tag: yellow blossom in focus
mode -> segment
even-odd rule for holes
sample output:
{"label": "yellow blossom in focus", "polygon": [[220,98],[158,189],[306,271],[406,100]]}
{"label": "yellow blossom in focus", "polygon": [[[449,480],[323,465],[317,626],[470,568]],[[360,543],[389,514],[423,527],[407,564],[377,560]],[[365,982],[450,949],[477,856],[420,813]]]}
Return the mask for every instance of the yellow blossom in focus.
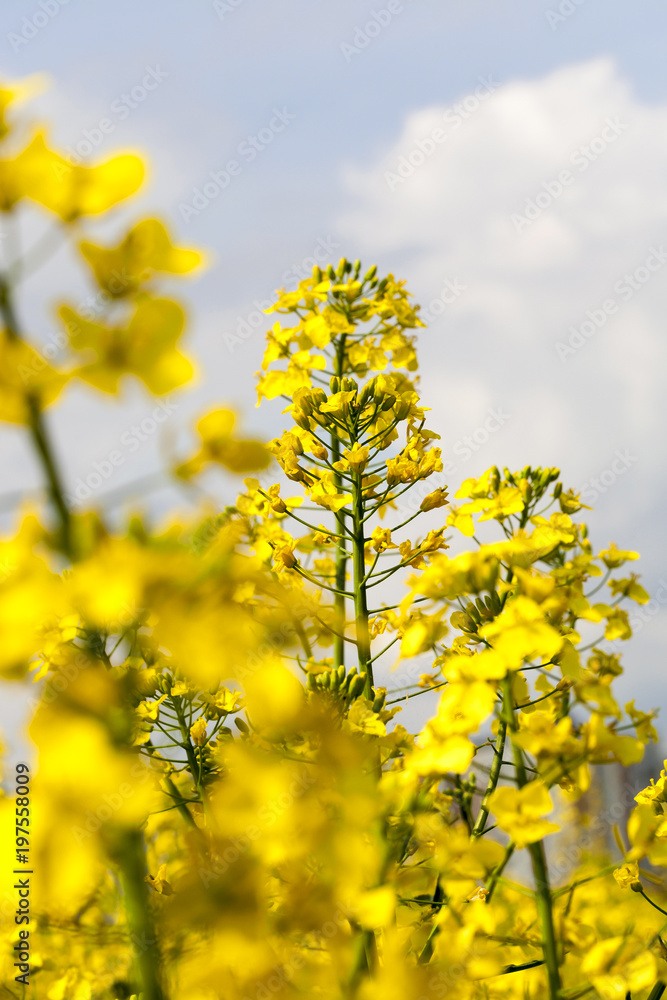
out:
{"label": "yellow blossom in focus", "polygon": [[202,747],[206,745],[207,741],[207,732],[206,734],[207,725],[206,720],[201,716],[190,728],[190,735],[195,746]]}
{"label": "yellow blossom in focus", "polygon": [[428,494],[422,501],[419,508],[423,511],[427,511],[441,507],[448,503],[448,494],[446,489],[442,488],[439,488]]}
{"label": "yellow blossom in focus", "polygon": [[629,862],[614,870],[613,876],[617,883],[622,888],[630,888],[634,891],[638,891],[642,889],[642,884],[639,878],[639,872],[637,862]]}

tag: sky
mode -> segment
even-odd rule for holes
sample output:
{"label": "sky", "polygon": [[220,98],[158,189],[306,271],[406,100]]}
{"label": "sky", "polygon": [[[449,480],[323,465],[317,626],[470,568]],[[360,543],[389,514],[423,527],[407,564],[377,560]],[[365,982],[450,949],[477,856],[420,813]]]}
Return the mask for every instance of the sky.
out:
{"label": "sky", "polygon": [[[646,708],[664,699],[664,651],[667,640],[667,555],[664,522],[667,347],[664,328],[667,311],[667,7],[658,0],[459,0],[141,0],[88,0],[5,0],[0,11],[0,74],[11,80],[41,72],[49,85],[23,109],[28,122],[49,121],[52,143],[87,162],[138,148],[150,163],[146,190],[104,224],[90,227],[91,238],[115,242],[136,219],[153,213],[169,224],[180,243],[206,249],[208,265],[204,275],[173,290],[189,304],[189,351],[199,367],[195,386],[168,399],[169,419],[133,448],[134,428],[156,405],[137,385],[117,399],[100,399],[84,388],[69,390],[50,422],[66,479],[72,493],[119,447],[124,460],[92,495],[102,501],[160,469],[186,439],[192,420],[212,405],[235,405],[247,430],[271,438],[284,428],[278,404],[255,407],[254,374],[260,366],[267,323],[261,312],[279,286],[293,287],[318,262],[358,257],[406,280],[428,323],[419,340],[422,398],[441,440],[450,488],[492,466],[557,465],[566,485],[583,491],[593,543],[639,550],[643,580],[654,599],[635,615],[635,638],[624,653],[626,671],[617,688]],[[56,305],[89,303],[90,288],[65,246],[21,289],[20,312],[35,344],[49,345],[58,334]],[[21,429],[0,429],[3,527],[10,531],[16,497],[37,488],[41,479]],[[26,690],[17,684],[6,697],[1,717],[12,732],[26,705]],[[221,476],[213,487],[222,504],[234,498],[236,483]],[[28,246],[47,224],[38,216],[27,218],[23,238]],[[150,503],[165,512],[175,495],[155,490]]]}

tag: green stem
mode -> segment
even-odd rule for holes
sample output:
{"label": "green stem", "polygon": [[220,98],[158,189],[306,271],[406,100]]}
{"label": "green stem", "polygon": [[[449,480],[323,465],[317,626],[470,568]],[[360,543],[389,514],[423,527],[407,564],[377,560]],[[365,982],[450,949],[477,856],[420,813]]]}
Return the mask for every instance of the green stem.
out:
{"label": "green stem", "polygon": [[492,762],[486,790],[481,803],[480,810],[472,831],[472,836],[476,838],[482,835],[489,815],[489,801],[498,784],[502,766],[507,730],[507,720],[501,719],[499,723],[498,735],[494,749],[494,757]]}
{"label": "green stem", "polygon": [[188,763],[188,767],[201,801],[205,813],[206,811],[206,802],[202,782],[201,767],[191,740],[189,731],[186,723],[184,714],[177,706],[174,698],[174,704],[177,714],[179,727]]}
{"label": "green stem", "polygon": [[362,474],[358,472],[354,475],[353,490],[353,546],[354,592],[357,647],[358,645],[359,672],[367,675],[364,693],[366,697],[371,698],[373,689],[373,674],[370,645],[369,622],[367,603],[367,586],[365,580],[364,511],[362,492]]}
{"label": "green stem", "polygon": [[663,909],[650,899],[643,890],[639,893],[650,905],[664,915],[667,915],[667,911]]}
{"label": "green stem", "polygon": [[[336,593],[334,599],[335,621],[338,632],[334,636],[334,669],[344,664],[345,656],[345,644],[342,636],[345,631],[346,615],[345,596],[341,593],[345,590],[346,576],[347,554],[345,535],[345,515],[341,510],[335,514],[339,538],[336,543],[335,572],[335,579]],[[346,337],[344,333],[338,340],[336,349],[335,368],[336,376],[340,378],[343,374],[346,342]],[[332,465],[341,460],[341,449],[340,438],[335,428],[331,429],[331,439]],[[334,472],[334,480],[338,492],[342,492],[342,478],[339,472]]]}
{"label": "green stem", "polygon": [[514,852],[515,846],[512,842],[506,848],[504,857],[492,872],[488,887],[489,891],[485,903],[490,904],[496,887],[506,866],[509,862]]}
{"label": "green stem", "polygon": [[129,830],[121,836],[117,851],[117,862],[119,867],[129,931],[134,950],[143,1000],[167,1000],[161,984],[161,962],[157,939],[148,897],[149,889],[145,881],[147,873],[143,835],[140,830]]}
{"label": "green stem", "polygon": [[666,988],[666,984],[659,982],[654,985],[647,999],[648,1000],[659,1000],[662,996]]}
{"label": "green stem", "polygon": [[[439,932],[439,925],[435,922],[431,929],[426,942],[419,956],[418,961],[419,964],[427,964],[430,960],[433,954],[434,940]],[[440,878],[438,876],[431,903],[432,909],[438,908],[443,902],[445,898],[444,892],[441,885]]]}
{"label": "green stem", "polygon": [[37,398],[31,394],[27,399],[30,418],[30,428],[34,444],[41,459],[48,483],[50,496],[60,520],[62,549],[71,560],[74,554],[73,549],[71,513],[66,502],[61,480]]}
{"label": "green stem", "polygon": [[[548,875],[544,846],[542,840],[528,845],[535,883],[536,903],[542,930],[544,959],[546,966],[550,1000],[559,1000],[561,987],[558,950],[553,912],[553,904]],[[511,688],[511,675],[508,675],[503,682],[504,704],[503,709],[513,735],[517,727]],[[521,748],[511,739],[517,778],[517,784],[520,789],[529,783]]]}
{"label": "green stem", "polygon": [[[71,525],[71,515],[65,499],[65,495],[56,462],[43,419],[38,396],[29,392],[26,397],[31,435],[45,472],[51,498],[61,523],[62,549],[71,560],[73,556]],[[6,276],[0,274],[0,312],[8,338],[14,341],[21,341],[22,337],[12,298],[11,288]]]}

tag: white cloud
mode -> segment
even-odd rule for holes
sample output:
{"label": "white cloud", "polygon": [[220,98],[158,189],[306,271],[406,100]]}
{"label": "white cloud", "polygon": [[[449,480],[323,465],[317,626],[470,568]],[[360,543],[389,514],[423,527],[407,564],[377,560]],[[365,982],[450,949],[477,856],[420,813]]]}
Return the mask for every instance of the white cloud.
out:
{"label": "white cloud", "polygon": [[[453,484],[494,464],[560,464],[565,482],[576,487],[606,472],[620,448],[634,456],[627,470],[600,493],[590,521],[594,538],[602,547],[613,533],[620,543],[643,550],[642,568],[649,585],[665,576],[664,520],[659,513],[667,484],[664,462],[667,297],[667,107],[640,103],[610,58],[565,67],[540,79],[506,82],[484,101],[462,100],[469,117],[456,119],[455,105],[416,110],[405,122],[396,140],[373,163],[346,166],[343,178],[350,198],[338,225],[346,246],[402,276],[432,317],[420,340],[423,401],[434,409],[428,425],[442,433],[445,456],[455,457]],[[504,406],[512,415],[466,462],[455,461],[456,443],[482,426],[488,406]],[[436,304],[447,279],[467,286],[446,304]],[[556,352],[580,328],[577,350]],[[514,223],[537,198],[534,221]],[[446,139],[429,143],[441,128]]]}
{"label": "white cloud", "polygon": [[[600,449],[643,438],[642,452],[659,443],[663,401],[662,385],[667,368],[664,331],[666,258],[652,257],[653,274],[642,269],[652,247],[660,247],[667,219],[667,107],[641,105],[608,58],[563,68],[539,80],[504,83],[489,98],[475,102],[471,95],[456,105],[418,110],[407,119],[397,140],[370,166],[347,166],[344,179],[352,198],[339,226],[347,241],[367,257],[380,257],[405,277],[425,306],[437,298],[446,278],[456,278],[468,287],[431,322],[421,341],[427,376],[423,384],[442,421],[457,437],[472,417],[457,401],[462,378],[476,380],[480,417],[487,399],[512,405],[518,419],[509,422],[502,436],[512,453],[524,447],[534,462],[532,438],[544,461],[566,460],[574,479],[595,467]],[[582,344],[576,351],[558,350],[583,323],[585,332],[572,342]],[[599,329],[590,325],[589,311],[605,318]],[[633,290],[622,277],[639,269]],[[609,317],[599,310],[610,299],[615,307]],[[432,141],[442,128],[443,142]]]}

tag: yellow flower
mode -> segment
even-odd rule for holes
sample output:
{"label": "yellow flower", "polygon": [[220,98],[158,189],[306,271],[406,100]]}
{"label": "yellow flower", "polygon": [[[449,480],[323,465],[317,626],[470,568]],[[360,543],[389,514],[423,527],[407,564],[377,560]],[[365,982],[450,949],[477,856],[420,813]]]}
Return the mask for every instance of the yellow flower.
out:
{"label": "yellow flower", "polygon": [[174,890],[166,878],[166,864],[162,864],[159,868],[155,877],[149,874],[145,877],[144,881],[156,892],[163,895],[172,895]]}
{"label": "yellow flower", "polygon": [[[464,505],[464,510],[471,513],[482,512],[479,519],[481,521],[492,519],[502,520],[512,514],[522,512],[524,505],[524,500],[520,490],[512,486],[506,486],[501,488],[497,496],[493,498],[482,498],[474,500],[469,504]],[[461,494],[461,490],[456,494],[458,498]]]}
{"label": "yellow flower", "polygon": [[357,391],[353,389],[338,392],[329,396],[326,401],[321,403],[318,410],[322,414],[329,414],[340,419],[346,418],[349,412],[350,403],[354,400],[357,395]]}
{"label": "yellow flower", "polygon": [[496,700],[496,691],[492,685],[481,681],[456,681],[448,684],[441,696],[437,715],[428,724],[428,729],[444,738],[452,734],[470,734],[476,731],[484,720],[492,713]]}
{"label": "yellow flower", "polygon": [[617,568],[627,561],[633,561],[639,559],[639,553],[632,551],[623,551],[618,549],[614,543],[611,543],[608,549],[600,552],[599,556],[604,562],[608,569],[613,569]]}
{"label": "yellow flower", "polygon": [[133,155],[120,155],[96,166],[91,167],[74,165],[49,148],[42,133],[38,133],[16,160],[21,172],[22,193],[57,214],[66,222],[70,222],[83,215],[100,214],[136,192],[144,180],[144,165],[138,157]]}
{"label": "yellow flower", "polygon": [[529,844],[537,841],[559,829],[557,825],[543,818],[547,814],[552,810],[553,806],[549,792],[541,781],[535,780],[521,788],[504,786],[495,790],[489,799],[489,807],[496,817],[499,828],[506,832],[518,848],[522,848]]}
{"label": "yellow flower", "polygon": [[310,487],[309,492],[310,499],[319,505],[334,512],[352,504],[352,496],[349,492],[339,493],[337,484],[335,483],[334,473],[327,470],[321,473],[317,481]]}
{"label": "yellow flower", "polygon": [[371,547],[377,552],[383,552],[389,548],[397,548],[396,544],[392,542],[390,529],[386,529],[378,526],[373,530],[370,541],[371,541]]}
{"label": "yellow flower", "polygon": [[235,473],[241,473],[264,469],[271,463],[271,454],[264,444],[256,440],[244,440],[234,436],[236,416],[232,410],[220,408],[212,411],[200,419],[197,424],[197,430],[201,443],[200,449],[188,460],[177,467],[176,474],[185,479],[197,474],[209,463],[216,463]]}
{"label": "yellow flower", "polygon": [[145,219],[132,228],[117,247],[109,249],[85,241],[80,243],[80,251],[89,264],[100,287],[113,298],[120,298],[133,293],[156,272],[183,274],[196,268],[202,262],[202,254],[194,250],[178,248],[172,244],[165,226],[157,219]]}
{"label": "yellow flower", "polygon": [[41,410],[56,399],[68,380],[68,375],[51,367],[40,353],[27,344],[10,336],[6,331],[0,331],[0,419],[14,423],[28,424],[31,420],[31,399]]}
{"label": "yellow flower", "polygon": [[400,646],[401,657],[408,658],[416,656],[433,648],[446,634],[448,630],[446,622],[442,621],[443,611],[429,616],[416,614],[404,629]]}
{"label": "yellow flower", "polygon": [[7,110],[13,102],[27,99],[40,92],[43,88],[45,78],[39,74],[35,74],[20,81],[11,81],[0,85],[0,140],[4,138],[10,130],[6,115]]}
{"label": "yellow flower", "polygon": [[423,746],[416,747],[413,752],[406,756],[405,763],[406,770],[410,773],[421,776],[435,776],[452,772],[460,774],[464,773],[469,767],[475,752],[474,745],[463,735],[453,735],[443,740],[436,739],[427,734]]}
{"label": "yellow flower", "polygon": [[460,508],[456,507],[451,507],[447,520],[447,526],[451,526],[457,528],[461,533],[467,537],[472,537],[475,531],[474,524],[470,510],[468,509],[470,505],[467,504]]}
{"label": "yellow flower", "polygon": [[420,505],[420,509],[423,511],[427,511],[438,508],[447,504],[448,502],[448,494],[445,488],[439,488],[425,496]]}
{"label": "yellow flower", "polygon": [[353,911],[354,915],[361,926],[367,928],[375,930],[389,925],[393,921],[396,905],[395,891],[389,886],[383,886],[365,892],[354,902]]}
{"label": "yellow flower", "polygon": [[280,395],[291,396],[298,388],[310,387],[311,383],[310,370],[323,370],[326,366],[326,359],[320,355],[312,354],[305,350],[301,350],[290,356],[290,360],[286,371],[270,371],[258,381],[258,406],[263,397],[270,400]]}
{"label": "yellow flower", "polygon": [[176,347],[184,328],[184,311],[175,301],[147,296],[138,301],[129,323],[123,327],[111,327],[84,319],[68,306],[60,308],[60,315],[68,331],[72,348],[84,352],[91,360],[76,371],[76,375],[102,391],[113,394],[118,393],[120,380],[127,375],[134,375],[142,381],[152,393],[159,395],[168,393],[187,382],[193,375],[192,364]]}
{"label": "yellow flower", "polygon": [[610,580],[609,585],[614,596],[621,595],[629,598],[640,604],[646,604],[650,600],[650,596],[642,586],[637,582],[637,578],[635,574],[631,574],[630,578],[622,579]]}
{"label": "yellow flower", "polygon": [[368,461],[369,455],[369,446],[356,446],[350,450],[345,449],[343,454],[351,470],[356,473],[362,472]]}
{"label": "yellow flower", "polygon": [[639,878],[639,870],[636,862],[629,862],[614,870],[613,876],[617,883],[622,888],[628,888],[638,892],[642,890],[642,884]]}
{"label": "yellow flower", "polygon": [[7,676],[20,676],[25,672],[29,660],[41,649],[44,639],[51,639],[49,624],[54,625],[64,611],[61,582],[35,551],[43,538],[43,530],[34,517],[27,517],[23,522],[16,537],[0,540],[0,672]]}
{"label": "yellow flower", "polygon": [[226,687],[222,687],[213,694],[207,693],[201,696],[206,715],[210,718],[219,718],[224,715],[237,712],[240,708],[241,694],[239,691],[233,691]]}
{"label": "yellow flower", "polygon": [[206,731],[207,727],[207,721],[201,716],[190,728],[190,735],[195,746],[200,747],[204,747],[207,742],[207,735]]}
{"label": "yellow flower", "polygon": [[508,603],[505,609],[494,621],[480,629],[480,633],[506,661],[509,666],[516,668],[525,660],[531,660],[536,657],[543,657],[545,663],[560,649],[563,643],[562,637],[546,620],[540,606],[528,597],[520,596]]}
{"label": "yellow flower", "polygon": [[294,553],[294,540],[290,540],[288,544],[277,546],[274,550],[274,564],[277,571],[280,572],[286,569],[292,569],[296,566],[298,561]]}

